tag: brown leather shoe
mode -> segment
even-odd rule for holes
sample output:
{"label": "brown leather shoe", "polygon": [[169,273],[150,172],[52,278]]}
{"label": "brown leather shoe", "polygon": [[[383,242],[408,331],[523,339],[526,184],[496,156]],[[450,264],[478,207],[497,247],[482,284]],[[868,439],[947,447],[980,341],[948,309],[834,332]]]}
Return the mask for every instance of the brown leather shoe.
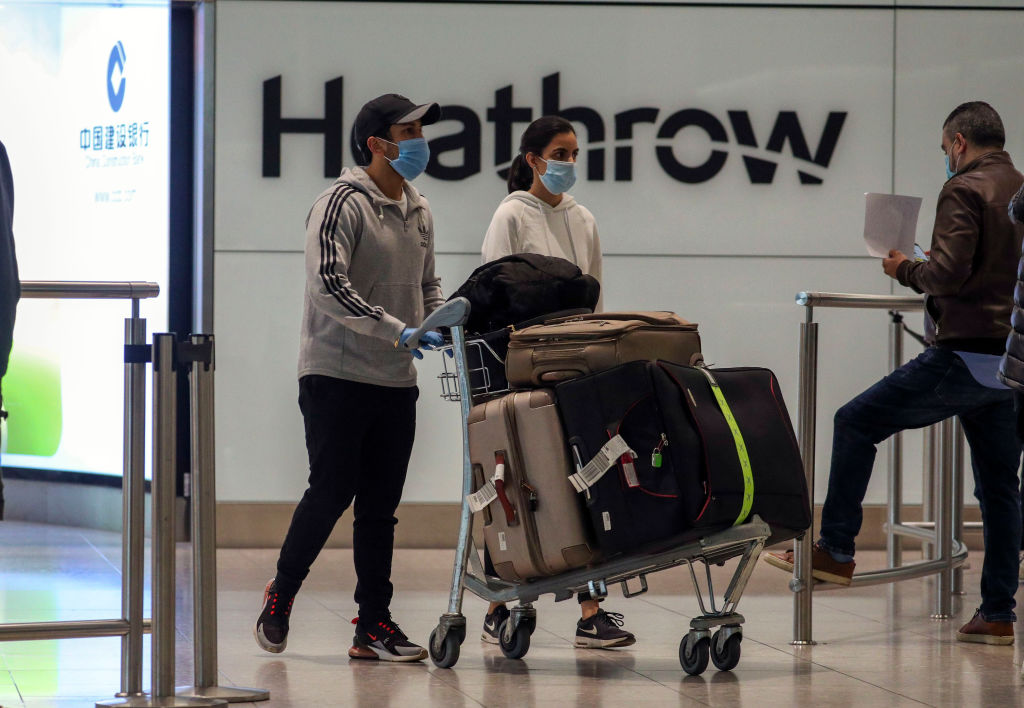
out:
{"label": "brown leather shoe", "polygon": [[971,620],[959,629],[956,637],[958,641],[989,644],[994,645],[1012,645],[1014,641],[1014,632],[1013,623],[1008,621],[992,622],[986,621],[981,615],[980,610],[975,612]]}
{"label": "brown leather shoe", "polygon": [[[847,586],[851,584],[856,563],[852,561],[841,563],[834,560],[829,552],[815,544],[812,550],[812,577],[823,582],[829,582]],[[768,564],[792,573],[794,564],[794,554],[792,550],[788,550],[782,553],[775,552],[766,554],[762,557]]]}

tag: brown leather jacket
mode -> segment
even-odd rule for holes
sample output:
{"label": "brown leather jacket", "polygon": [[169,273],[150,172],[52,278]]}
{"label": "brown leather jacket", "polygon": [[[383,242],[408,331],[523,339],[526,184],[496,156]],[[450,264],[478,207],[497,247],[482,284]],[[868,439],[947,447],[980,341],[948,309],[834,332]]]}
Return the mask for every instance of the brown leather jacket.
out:
{"label": "brown leather jacket", "polygon": [[1020,256],[1024,227],[1012,224],[1007,213],[1008,204],[1024,180],[1024,175],[1015,169],[1007,151],[998,151],[983,155],[965,166],[943,186],[938,199],[929,262],[903,262],[896,273],[899,282],[927,295],[927,308],[936,324],[936,343],[941,345],[951,340],[1005,339],[1009,333],[1017,262]]}

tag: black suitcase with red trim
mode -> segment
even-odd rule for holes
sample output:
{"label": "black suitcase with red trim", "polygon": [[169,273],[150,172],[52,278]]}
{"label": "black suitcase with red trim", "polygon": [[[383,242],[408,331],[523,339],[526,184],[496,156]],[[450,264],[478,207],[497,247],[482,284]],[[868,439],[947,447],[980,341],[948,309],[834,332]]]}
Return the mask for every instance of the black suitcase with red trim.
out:
{"label": "black suitcase with red trim", "polygon": [[[613,436],[620,435],[638,456],[633,460],[620,458],[594,485],[582,493],[599,548],[607,555],[636,551],[639,547],[678,536],[693,527],[704,503],[697,469],[678,470],[670,447],[699,451],[700,445],[696,432],[686,419],[687,413],[680,405],[678,389],[653,362],[637,361],[563,383],[555,388],[567,443],[578,468],[587,464]],[[667,438],[673,441],[667,448],[664,443]],[[655,459],[656,453],[661,455],[660,465]]]}
{"label": "black suitcase with red trim", "polygon": [[[579,465],[586,464],[611,437],[619,433],[637,456],[634,461],[623,458],[588,490],[587,505],[599,546],[606,554],[636,550],[638,546],[680,540],[744,522],[757,513],[773,527],[770,544],[800,535],[810,524],[810,506],[799,452],[777,380],[767,368],[704,369],[661,362],[634,362],[558,385],[556,391],[566,439]],[[749,481],[745,479],[738,441],[713,390],[712,379],[719,387],[734,419],[748,458]],[[752,494],[749,506],[743,505],[748,483]]]}

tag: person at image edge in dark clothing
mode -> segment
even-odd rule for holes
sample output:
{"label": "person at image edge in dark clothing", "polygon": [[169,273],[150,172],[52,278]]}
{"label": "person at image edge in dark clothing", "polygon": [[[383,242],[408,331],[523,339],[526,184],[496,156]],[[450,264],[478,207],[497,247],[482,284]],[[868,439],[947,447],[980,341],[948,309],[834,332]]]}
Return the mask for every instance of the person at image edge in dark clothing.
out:
{"label": "person at image edge in dark clothing", "polygon": [[[2,408],[2,378],[6,374],[12,343],[17,303],[20,297],[20,287],[13,232],[14,189],[12,172],[5,145],[0,141],[0,412],[0,417],[6,417],[6,412]],[[4,502],[2,476],[0,474],[0,521],[4,514]]]}
{"label": "person at image edge in dark clothing", "polygon": [[[812,552],[812,575],[819,580],[849,585],[854,571],[855,538],[862,524],[862,508],[878,444],[901,430],[928,426],[955,415],[959,417],[970,449],[975,485],[983,520],[984,554],[980,585],[981,605],[956,634],[959,641],[1001,645],[1014,644],[1015,601],[1022,530],[1018,472],[1021,448],[1016,435],[1012,393],[996,376],[1009,334],[1017,260],[1020,256],[1024,229],[1010,222],[1007,206],[1024,181],[1004,149],[1005,131],[998,113],[985,102],[968,102],[956,107],[942,124],[940,147],[946,162],[947,179],[938,197],[929,259],[912,260],[895,250],[883,262],[884,273],[926,296],[926,310],[935,326],[934,340],[922,354],[898,368],[836,412],[828,490],[822,513],[820,537]],[[793,552],[764,555],[768,563],[792,571]]]}
{"label": "person at image edge in dark clothing", "polygon": [[[1017,282],[1014,292],[1014,305],[1011,321],[1012,330],[1006,340],[1006,351],[999,370],[999,379],[1014,390],[1014,406],[1017,413],[1016,427],[1018,437],[1024,445],[1024,255],[1023,253],[1017,269]],[[1008,205],[1008,216],[1014,224],[1024,224],[1024,184]],[[1020,558],[1024,561],[1024,533],[1022,533]],[[1019,574],[1019,579],[1024,582],[1024,563],[1022,563]],[[1021,488],[1021,500],[1024,507],[1024,484]]]}
{"label": "person at image edge in dark clothing", "polygon": [[[393,587],[390,580],[397,510],[414,441],[417,388],[413,357],[422,353],[401,346],[428,314],[444,302],[435,273],[433,218],[427,201],[409,182],[425,170],[430,153],[421,128],[440,119],[438,103],[416,104],[397,94],[385,94],[365,104],[355,119],[354,133],[362,167],[348,168],[315,201],[306,220],[306,285],[299,354],[299,405],[304,419],[310,483],[298,504],[280,552],[276,575],[265,588],[264,605],[254,629],[258,644],[274,654],[285,650],[293,599],[343,511],[353,505],[353,552],[357,583],[354,596],[359,609],[350,657],[402,662],[426,659],[427,650],[411,642],[390,616]],[[441,334],[429,332],[419,343],[430,348],[442,344]]]}

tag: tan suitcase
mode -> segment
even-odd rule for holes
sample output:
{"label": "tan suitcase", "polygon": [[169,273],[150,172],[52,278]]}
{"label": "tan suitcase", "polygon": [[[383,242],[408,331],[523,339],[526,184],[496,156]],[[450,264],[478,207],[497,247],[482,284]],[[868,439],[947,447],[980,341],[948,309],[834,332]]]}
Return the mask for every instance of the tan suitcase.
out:
{"label": "tan suitcase", "polygon": [[670,312],[618,312],[581,315],[553,320],[512,333],[506,360],[506,373],[509,384],[518,387],[543,386],[609,369],[621,364],[641,360],[662,360],[685,365],[694,365],[702,360],[698,325],[687,321]]}
{"label": "tan suitcase", "polygon": [[495,570],[501,578],[515,582],[553,575],[590,564],[598,558],[581,500],[567,477],[575,472],[569,457],[552,390],[541,389],[510,394],[474,407],[469,416],[469,442],[474,481],[474,491],[478,491],[494,478],[498,464],[502,464],[504,473],[502,496],[483,507],[485,542]]}

